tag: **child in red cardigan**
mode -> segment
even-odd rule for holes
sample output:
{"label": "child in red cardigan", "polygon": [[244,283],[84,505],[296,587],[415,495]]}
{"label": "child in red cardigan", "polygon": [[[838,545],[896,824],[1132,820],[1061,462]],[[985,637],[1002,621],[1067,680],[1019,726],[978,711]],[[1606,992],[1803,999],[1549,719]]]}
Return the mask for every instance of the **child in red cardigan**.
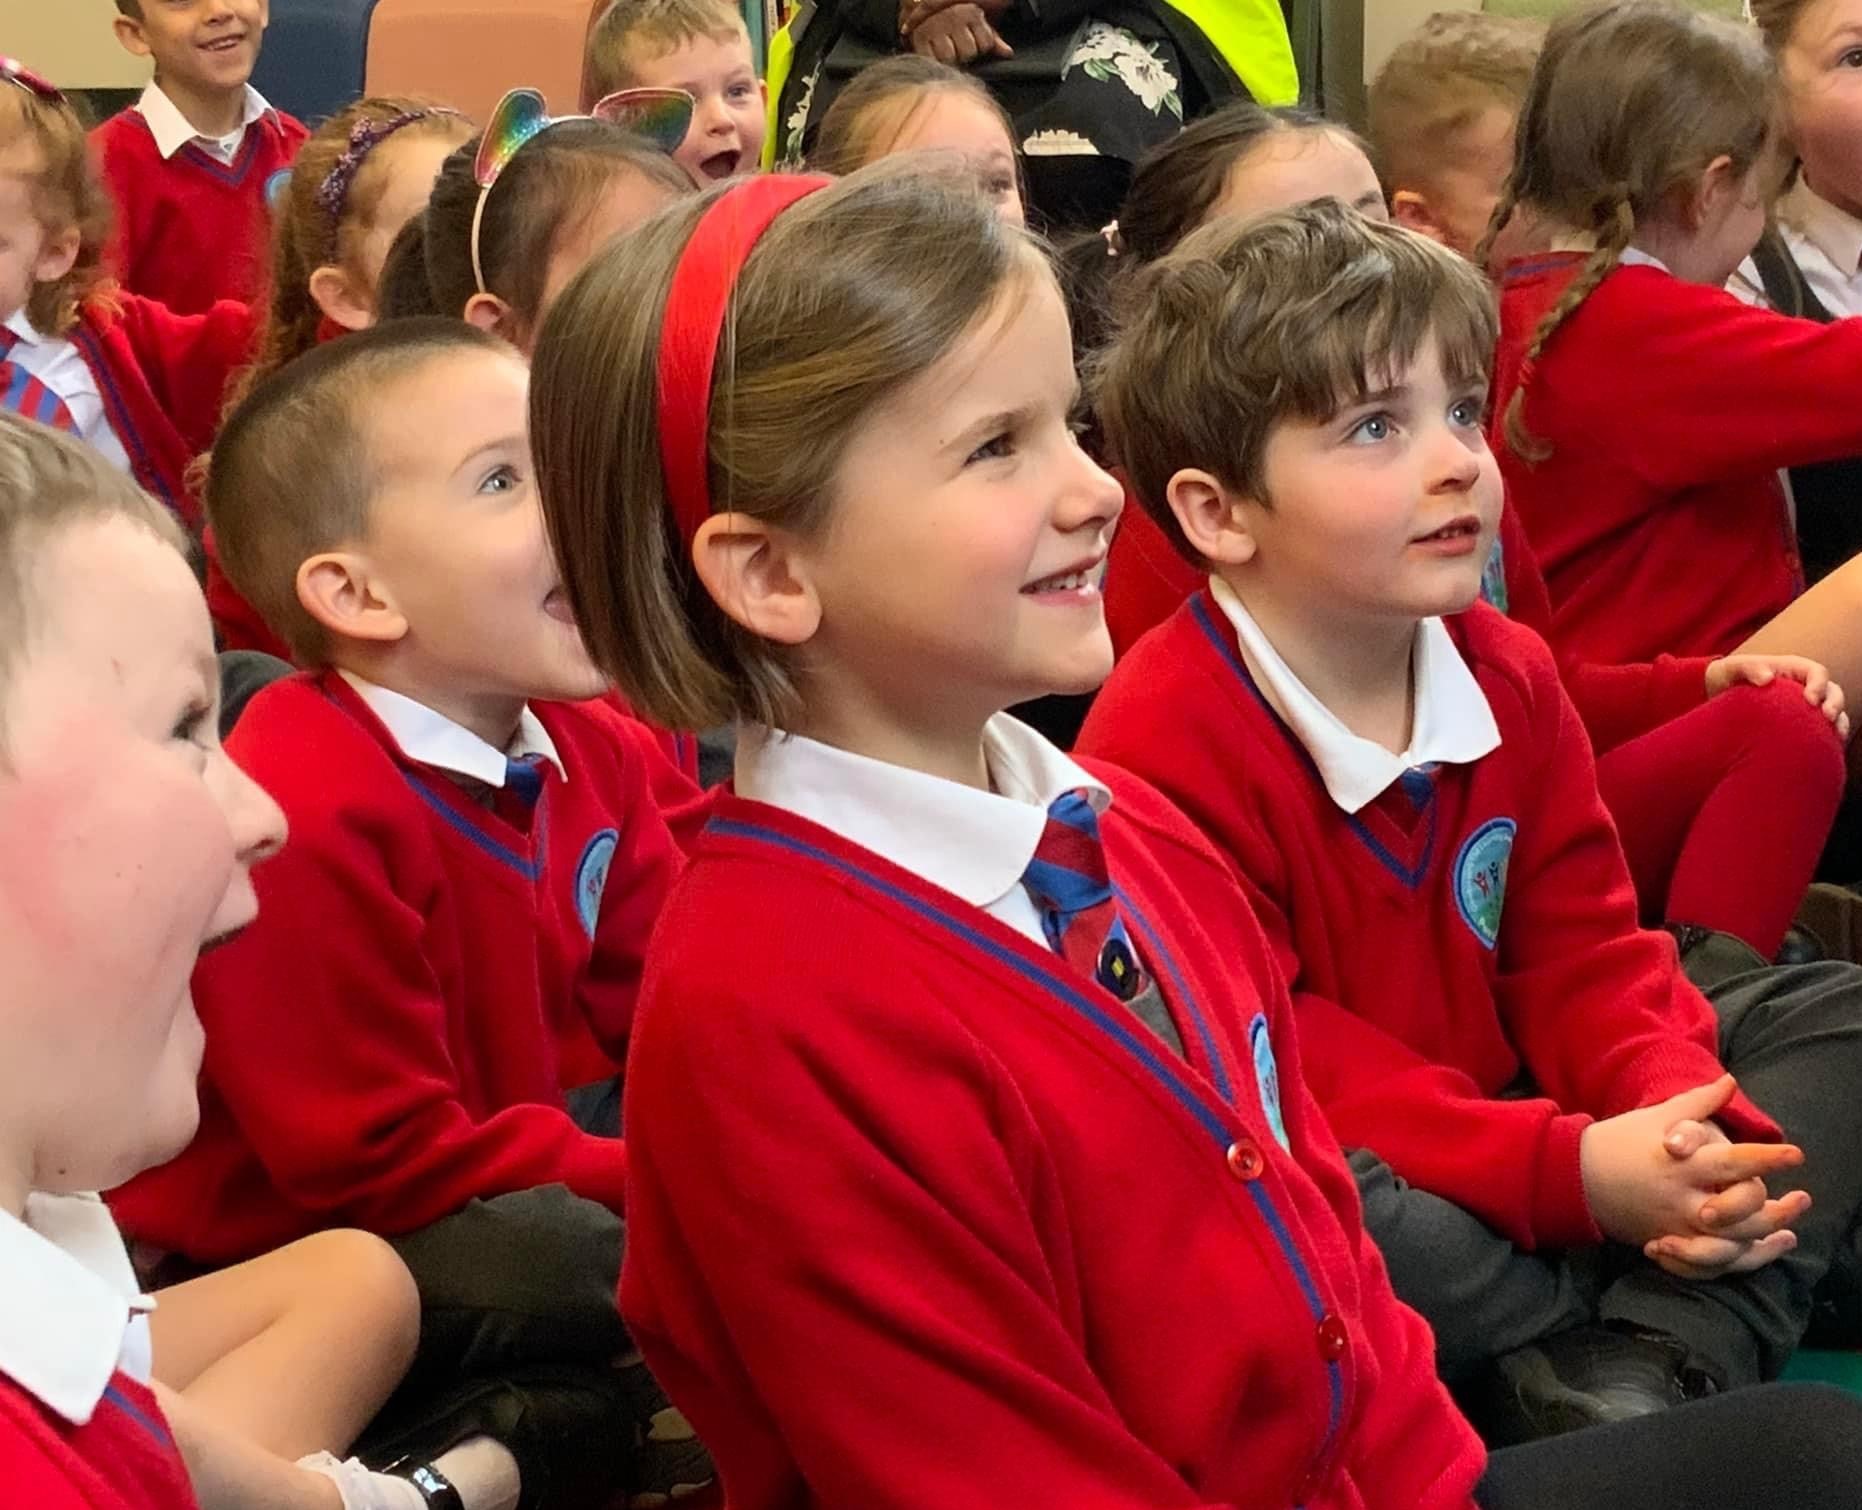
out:
{"label": "child in red cardigan", "polygon": [[[1120,664],[1090,718],[1081,746],[1151,778],[1187,808],[1228,857],[1255,903],[1292,983],[1318,1094],[1345,1145],[1379,1157],[1402,1181],[1479,1217],[1490,1229],[1460,1250],[1411,1231],[1417,1252],[1389,1251],[1400,1287],[1442,1324],[1483,1329],[1497,1353],[1514,1431],[1552,1432],[1775,1376],[1799,1341],[1817,1285],[1862,1208],[1862,1116],[1842,1087],[1862,1071],[1862,1018],[1855,987],[1711,1007],[1681,974],[1670,939],[1637,929],[1631,890],[1582,731],[1544,642],[1494,612],[1475,603],[1498,521],[1502,488],[1480,428],[1493,321],[1490,292],[1474,267],[1435,244],[1323,203],[1247,226],[1210,228],[1154,269],[1139,312],[1105,360],[1099,407],[1110,444],[1161,525],[1212,567],[1213,583]],[[1618,1244],[1532,1316],[1508,1311],[1509,1269]],[[1769,1176],[1801,1177],[1779,1122],[1804,1146],[1803,1190],[1766,1193]]]}
{"label": "child in red cardigan", "polygon": [[269,226],[267,187],[289,168],[307,133],[302,123],[270,106],[249,83],[269,14],[266,0],[117,0],[116,36],[128,52],[154,61],[155,77],[137,103],[97,127],[92,139],[100,170],[117,208],[117,231],[109,262],[126,289],[183,313],[199,313],[222,299],[252,304],[264,290]]}
{"label": "child in red cardigan", "polygon": [[[1845,716],[1822,668],[1776,657],[1660,657],[1634,664],[1567,661],[1560,668],[1598,756],[1600,784],[1627,851],[1644,919],[1652,923],[1673,921],[1734,935],[1769,960],[1777,954],[1815,870],[1843,790],[1844,764],[1824,725]],[[1242,103],[1193,124],[1140,167],[1122,215],[1121,277],[1161,256],[1197,226],[1222,214],[1259,216],[1331,193],[1381,220],[1381,200],[1364,205],[1353,187],[1374,180],[1367,158],[1333,127],[1307,124]],[[1206,580],[1141,508],[1129,508],[1113,544],[1107,580],[1107,623],[1121,655]],[[1543,583],[1513,508],[1504,509],[1496,560],[1485,581],[1495,605],[1549,638],[1553,622]],[[1769,681],[1788,663],[1793,685],[1721,695],[1748,683]],[[1753,825],[1763,823],[1766,843],[1752,843]],[[1458,24],[1493,20],[1477,16],[1441,18]]]}
{"label": "child in red cardigan", "polygon": [[198,524],[199,509],[186,479],[190,463],[210,444],[231,373],[250,357],[253,319],[245,305],[223,302],[198,315],[180,316],[158,303],[112,288],[102,270],[102,252],[109,222],[108,203],[89,166],[78,116],[57,90],[10,62],[0,61],[0,229],[8,249],[6,275],[0,278],[0,357],[38,378],[61,406],[55,422],[83,438],[165,503],[190,530]]}
{"label": "child in red cardigan", "polygon": [[[642,712],[681,726],[743,720],[736,774],[663,914],[626,1086],[631,1228],[621,1299],[637,1338],[717,1455],[728,1501],[745,1509],[992,1504],[1131,1510],[1149,1506],[1470,1507],[1482,1453],[1433,1376],[1428,1336],[1394,1297],[1301,1066],[1300,1034],[1253,917],[1218,856],[1153,789],[1112,767],[1078,764],[1000,711],[1020,698],[1089,688],[1111,664],[1097,585],[1121,493],[1077,447],[1068,422],[1076,396],[1065,309],[1045,258],[967,184],[884,170],[750,180],[671,211],[590,266],[553,311],[536,353],[536,456],[569,593],[596,653]],[[1498,1464],[1478,1492],[1485,1505],[1605,1502],[1564,1475],[1573,1457],[1534,1449],[1536,1486]],[[806,427],[832,441],[803,449],[758,443]],[[733,360],[716,366],[727,319]]]}
{"label": "child in red cardigan", "polygon": [[[235,755],[282,803],[294,841],[260,883],[266,920],[197,970],[193,988],[209,1033],[200,1134],[178,1159],[115,1193],[118,1216],[136,1238],[201,1265],[217,1266],[334,1224],[388,1236],[416,1275],[427,1319],[408,1390],[471,1404],[488,1384],[547,1367],[560,1429],[549,1433],[491,1412],[479,1429],[510,1448],[530,1505],[586,1504],[647,1471],[677,1476],[634,1486],[657,1494],[710,1476],[697,1445],[664,1432],[638,1452],[657,1404],[642,1370],[613,1367],[626,1342],[614,1304],[627,1167],[610,1087],[626,1052],[647,935],[681,860],[653,798],[651,755],[610,705],[565,607],[531,483],[522,357],[461,321],[397,321],[323,346],[262,382],[229,421],[214,450],[208,505],[229,575],[312,671],[270,685],[247,705],[229,741]],[[565,1094],[600,1074],[610,1093]]]}
{"label": "child in red cardigan", "polygon": [[1518,129],[1516,163],[1494,221],[1502,229],[1517,206],[1538,217],[1555,250],[1513,262],[1505,272],[1494,390],[1493,446],[1551,592],[1553,639],[1563,661],[1602,663],[1747,651],[1800,654],[1825,663],[1839,684],[1862,686],[1862,565],[1837,570],[1807,593],[1778,470],[1862,452],[1862,409],[1851,398],[1862,363],[1862,323],[1819,324],[1745,306],[1722,287],[1759,238],[1782,165],[1776,71],[1758,36],[1652,0],[1575,11],[1552,25]]}

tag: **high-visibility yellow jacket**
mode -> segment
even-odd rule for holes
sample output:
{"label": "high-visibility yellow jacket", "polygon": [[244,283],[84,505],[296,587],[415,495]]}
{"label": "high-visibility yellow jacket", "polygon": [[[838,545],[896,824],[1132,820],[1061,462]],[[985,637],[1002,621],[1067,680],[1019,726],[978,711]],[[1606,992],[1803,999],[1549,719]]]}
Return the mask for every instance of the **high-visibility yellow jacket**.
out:
{"label": "high-visibility yellow jacket", "polygon": [[[1199,30],[1211,49],[1257,103],[1271,107],[1293,104],[1299,97],[1299,79],[1280,0],[1152,0]],[[766,72],[770,121],[764,148],[764,166],[772,164],[781,138],[782,100],[795,60],[793,22],[779,29],[771,39]]]}

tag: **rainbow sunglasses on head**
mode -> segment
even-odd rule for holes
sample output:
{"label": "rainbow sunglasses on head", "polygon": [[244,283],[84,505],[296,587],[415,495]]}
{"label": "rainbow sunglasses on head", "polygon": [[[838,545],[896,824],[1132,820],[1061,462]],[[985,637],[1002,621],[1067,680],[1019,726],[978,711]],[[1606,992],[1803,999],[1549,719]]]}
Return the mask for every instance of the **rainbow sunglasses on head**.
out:
{"label": "rainbow sunglasses on head", "polygon": [[484,132],[474,168],[474,178],[480,189],[471,231],[472,262],[478,293],[489,293],[481,267],[480,240],[484,211],[492,189],[521,148],[550,128],[566,121],[593,119],[626,128],[667,154],[677,149],[688,133],[695,107],[694,97],[687,91],[669,88],[635,88],[618,91],[597,102],[586,115],[549,116],[543,96],[535,89],[523,88],[508,92],[494,110]]}
{"label": "rainbow sunglasses on head", "polygon": [[64,92],[46,78],[14,58],[0,56],[0,79],[13,84],[41,99],[54,104],[62,104],[67,101]]}

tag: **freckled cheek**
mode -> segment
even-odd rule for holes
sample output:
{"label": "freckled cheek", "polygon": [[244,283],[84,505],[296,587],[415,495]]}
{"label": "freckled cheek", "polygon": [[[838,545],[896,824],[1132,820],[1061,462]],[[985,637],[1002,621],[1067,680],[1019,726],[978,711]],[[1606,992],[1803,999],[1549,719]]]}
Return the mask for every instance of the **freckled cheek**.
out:
{"label": "freckled cheek", "polygon": [[233,849],[226,823],[195,774],[180,768],[138,772],[117,766],[36,783],[28,801],[8,801],[0,818],[0,852],[31,860],[0,869],[0,906],[26,955],[15,962],[47,992],[76,1001],[118,1001],[127,1015],[173,1000],[187,983],[199,945],[233,873]]}

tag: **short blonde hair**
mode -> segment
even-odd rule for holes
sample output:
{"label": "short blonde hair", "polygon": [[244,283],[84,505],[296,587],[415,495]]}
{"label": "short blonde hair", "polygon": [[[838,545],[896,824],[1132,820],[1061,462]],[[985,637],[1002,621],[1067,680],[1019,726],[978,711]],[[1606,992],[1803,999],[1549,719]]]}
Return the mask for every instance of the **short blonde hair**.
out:
{"label": "short blonde hair", "polygon": [[407,378],[440,358],[466,351],[517,354],[506,342],[461,320],[428,317],[388,322],[317,348],[259,382],[232,412],[217,439],[207,469],[205,504],[221,566],[228,578],[304,666],[328,661],[329,633],[304,609],[297,595],[297,570],[310,557],[364,539],[382,480],[370,424],[383,388]]}
{"label": "short blonde hair", "polygon": [[1463,150],[1463,134],[1484,112],[1497,106],[1516,114],[1525,99],[1546,28],[1542,23],[1475,12],[1445,12],[1432,15],[1391,54],[1369,89],[1368,128],[1375,160],[1387,192],[1428,185],[1445,164],[1452,164]]}
{"label": "short blonde hair", "polygon": [[0,710],[4,708],[13,669],[28,652],[43,618],[43,607],[35,588],[34,558],[50,536],[77,524],[121,517],[139,526],[187,556],[186,538],[170,512],[83,442],[0,409]]}
{"label": "short blonde hair", "polygon": [[1451,382],[1485,381],[1498,333],[1494,294],[1479,270],[1455,253],[1401,227],[1371,222],[1333,200],[1324,200],[1255,221],[1219,220],[1189,236],[1177,250],[1137,272],[1124,325],[1092,366],[1092,389],[1108,448],[1139,500],[1183,556],[1200,565],[1165,497],[1169,481],[1179,469],[1197,468],[1270,507],[1264,456],[1273,431],[1286,420],[1322,422],[1410,364],[1429,338],[1437,340]]}
{"label": "short blonde hair", "polygon": [[112,221],[111,200],[92,167],[82,122],[69,102],[49,100],[21,87],[0,87],[0,156],[22,155],[28,165],[12,169],[29,181],[34,216],[52,234],[76,229],[80,246],[72,268],[55,282],[34,284],[25,311],[34,328],[44,335],[62,336],[75,326],[84,303],[107,288],[109,281],[102,260]]}
{"label": "short blonde hair", "polygon": [[[803,198],[777,218],[749,256],[739,276],[709,398],[709,490],[718,507],[806,536],[827,527],[843,453],[874,410],[931,369],[1018,290],[1053,276],[1035,240],[1003,221],[967,180],[889,159]],[[792,660],[724,614],[700,582],[670,513],[662,460],[657,375],[662,322],[675,269],[700,219],[729,186],[668,208],[595,259],[559,299],[546,320],[533,363],[531,422],[539,488],[570,601],[591,653],[640,713],[669,728],[707,728],[738,720],[788,727],[802,706]]]}
{"label": "short blonde hair", "polygon": [[707,38],[722,41],[742,37],[748,45],[748,35],[740,9],[729,0],[613,0],[591,31],[585,47],[583,75],[583,109],[609,94],[638,84],[633,68],[636,58],[661,56],[694,39]]}

